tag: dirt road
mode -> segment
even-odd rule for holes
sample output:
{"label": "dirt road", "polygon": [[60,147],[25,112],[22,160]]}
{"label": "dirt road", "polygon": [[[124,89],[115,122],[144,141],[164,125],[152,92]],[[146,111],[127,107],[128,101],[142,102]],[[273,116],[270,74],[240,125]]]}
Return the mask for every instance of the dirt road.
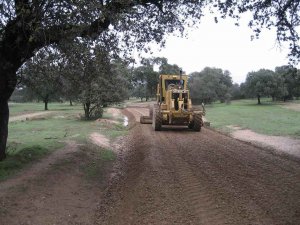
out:
{"label": "dirt road", "polygon": [[[151,125],[141,125],[137,123],[133,129],[131,138],[128,143],[127,150],[129,154],[126,159],[126,165],[123,169],[125,176],[110,187],[96,214],[97,224],[299,224],[300,218],[300,160],[286,156],[280,156],[266,150],[258,148],[207,129],[203,129],[199,134],[185,129],[174,128],[156,132],[152,131]],[[131,119],[139,119],[140,114],[145,114],[147,110],[140,108],[129,108],[128,111],[132,114]]]}
{"label": "dirt road", "polygon": [[[99,181],[87,183],[82,177],[81,169],[92,163],[95,156],[86,150],[82,151],[78,150],[68,155],[68,161],[64,160],[58,161],[52,169],[46,171],[40,176],[23,184],[23,188],[19,185],[17,190],[2,190],[0,197],[0,224],[6,225],[13,224],[35,225],[44,224],[82,224],[136,225],[153,224],[157,225],[178,224],[202,224],[206,225],[227,224],[293,224],[298,225],[300,220],[300,159],[285,155],[278,155],[270,150],[259,148],[223,135],[208,129],[203,128],[200,133],[180,128],[164,129],[159,132],[153,132],[151,125],[142,125],[138,123],[140,115],[146,115],[149,111],[144,107],[133,107],[124,111],[130,122],[131,131],[128,137],[122,139],[123,144],[117,151],[118,157],[113,169],[107,169],[107,174],[100,174]],[[108,183],[103,177],[110,177]]]}

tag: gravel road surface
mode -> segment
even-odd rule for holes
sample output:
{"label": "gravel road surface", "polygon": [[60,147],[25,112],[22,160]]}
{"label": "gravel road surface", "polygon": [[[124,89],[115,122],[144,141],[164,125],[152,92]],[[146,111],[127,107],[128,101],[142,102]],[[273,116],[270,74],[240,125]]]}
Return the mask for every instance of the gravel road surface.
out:
{"label": "gravel road surface", "polygon": [[123,164],[119,169],[122,174],[112,182],[100,205],[95,218],[97,224],[219,224],[300,224],[300,160],[286,155],[277,155],[272,151],[254,146],[237,140],[208,129],[203,128],[201,132],[194,132],[185,128],[171,127],[158,132],[153,131],[151,125],[138,124],[139,116],[148,114],[144,107],[127,108],[127,114],[133,127],[124,149]]}

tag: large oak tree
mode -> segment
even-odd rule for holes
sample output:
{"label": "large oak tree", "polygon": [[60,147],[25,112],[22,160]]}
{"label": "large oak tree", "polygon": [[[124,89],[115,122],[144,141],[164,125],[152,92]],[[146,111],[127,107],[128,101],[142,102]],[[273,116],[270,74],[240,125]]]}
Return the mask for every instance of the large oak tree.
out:
{"label": "large oak tree", "polygon": [[48,104],[50,100],[59,99],[59,95],[61,95],[62,84],[60,76],[61,70],[59,63],[60,56],[59,56],[58,52],[52,51],[54,50],[50,48],[48,52],[47,49],[43,49],[37,54],[29,60],[25,64],[21,71],[21,75],[22,84],[32,93],[39,99],[41,99],[44,103],[44,109],[48,111]]}
{"label": "large oak tree", "polygon": [[67,0],[0,0],[0,7],[0,160],[4,159],[8,130],[8,120],[9,116],[8,101],[16,85],[16,71],[41,48],[50,44],[59,43],[66,38],[70,40],[76,37],[89,37],[96,38],[106,32],[129,43],[133,43],[140,47],[146,42],[152,41],[161,42],[165,34],[178,30],[182,31],[185,24],[192,24],[201,17],[203,6],[210,5],[212,10],[217,10],[221,12],[221,17],[228,16],[238,18],[240,13],[248,11],[253,12],[253,19],[249,24],[258,35],[262,27],[276,27],[278,41],[289,41],[291,49],[291,56],[298,60],[300,55],[299,44],[299,38],[296,28],[299,24],[299,0],[222,0],[171,0]]}

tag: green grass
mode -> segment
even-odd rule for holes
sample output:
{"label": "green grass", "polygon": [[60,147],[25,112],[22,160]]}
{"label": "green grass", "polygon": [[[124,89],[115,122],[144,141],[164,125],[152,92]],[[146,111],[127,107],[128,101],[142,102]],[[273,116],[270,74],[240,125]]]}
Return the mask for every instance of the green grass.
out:
{"label": "green grass", "polygon": [[264,134],[272,135],[291,136],[295,137],[300,138],[300,112],[288,109],[282,107],[282,103],[274,103],[267,99],[263,99],[262,105],[257,105],[257,100],[244,100],[232,101],[230,105],[217,103],[210,105],[206,105],[206,118],[211,122],[211,126],[226,132],[231,130],[226,126],[233,125],[238,126],[244,129],[250,129],[256,132]]}
{"label": "green grass", "polygon": [[3,161],[0,162],[0,180],[6,179],[8,177],[13,174],[14,174],[26,165],[27,165],[39,159],[48,154],[48,149],[40,146],[32,146],[30,147],[24,148],[14,154],[9,154],[7,158]]}
{"label": "green grass", "polygon": [[[66,141],[73,140],[77,142],[86,143],[88,138],[91,133],[96,132],[106,135],[108,138],[113,139],[121,135],[126,135],[128,131],[122,124],[104,123],[97,121],[91,121],[81,120],[78,115],[80,113],[84,113],[80,105],[71,107],[66,104],[56,103],[48,106],[58,113],[41,120],[16,121],[9,123],[9,133],[7,147],[7,159],[1,162],[0,163],[0,180],[2,180],[13,174],[14,174],[26,165],[64,146]],[[19,115],[25,112],[32,113],[43,109],[41,104],[26,103],[22,104],[18,103],[11,106],[12,115]],[[103,152],[105,160],[112,158],[106,151]],[[115,119],[109,114],[105,112],[105,118]],[[31,156],[30,160],[25,160],[27,154]]]}
{"label": "green grass", "polygon": [[93,148],[89,147],[87,150],[94,153],[92,160],[82,168],[82,169],[85,174],[87,179],[95,179],[102,180],[106,166],[108,165],[116,159],[116,155],[113,151],[109,149],[97,148]]}
{"label": "green grass", "polygon": [[[9,103],[10,115],[11,116],[16,116],[20,115],[25,114],[36,112],[41,112],[45,111],[44,108],[44,104],[42,103]],[[77,110],[79,113],[81,109],[82,111],[82,107],[80,104],[76,104],[73,106],[71,106],[67,103],[49,103],[48,106],[49,111],[65,111],[67,114],[68,110],[70,112],[74,112],[74,110]]]}
{"label": "green grass", "polygon": [[116,155],[113,151],[106,149],[105,149],[101,151],[100,154],[101,159],[105,161],[114,161],[116,159]]}
{"label": "green grass", "polygon": [[43,111],[44,109],[44,105],[41,103],[9,103],[10,115],[10,116],[14,116],[29,113]]}
{"label": "green grass", "polygon": [[59,148],[65,144],[63,142],[67,140],[76,140],[81,141],[86,139],[90,132],[97,131],[101,130],[98,124],[93,121],[84,121],[80,120],[75,117],[59,118],[50,118],[46,120],[37,120],[21,122],[14,122],[9,124],[8,151],[9,153],[12,147],[14,151],[18,151],[22,148],[31,146],[36,145],[40,145],[50,150]]}
{"label": "green grass", "polygon": [[113,129],[109,129],[105,131],[105,135],[109,137],[111,139],[116,139],[117,137],[124,136],[128,134],[128,128],[125,127],[121,124],[114,124],[113,127]]}

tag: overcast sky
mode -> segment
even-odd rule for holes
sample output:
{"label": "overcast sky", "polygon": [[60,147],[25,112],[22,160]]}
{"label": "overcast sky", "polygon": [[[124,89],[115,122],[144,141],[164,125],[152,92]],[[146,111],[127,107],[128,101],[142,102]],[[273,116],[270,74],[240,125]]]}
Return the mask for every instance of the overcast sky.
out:
{"label": "overcast sky", "polygon": [[245,18],[240,21],[240,27],[234,26],[234,21],[230,19],[221,20],[216,24],[212,15],[207,15],[202,18],[202,22],[197,29],[188,29],[188,38],[181,38],[173,36],[168,36],[165,47],[160,52],[158,46],[152,45],[153,57],[166,57],[169,63],[180,65],[187,74],[196,71],[200,71],[206,66],[219,68],[230,71],[234,82],[239,83],[244,82],[248,72],[252,71],[256,71],[262,68],[274,70],[275,67],[288,64],[287,54],[289,49],[283,47],[279,48],[275,41],[276,37],[274,31],[264,30],[261,34],[260,39],[251,40],[252,31],[247,25],[248,20]]}

